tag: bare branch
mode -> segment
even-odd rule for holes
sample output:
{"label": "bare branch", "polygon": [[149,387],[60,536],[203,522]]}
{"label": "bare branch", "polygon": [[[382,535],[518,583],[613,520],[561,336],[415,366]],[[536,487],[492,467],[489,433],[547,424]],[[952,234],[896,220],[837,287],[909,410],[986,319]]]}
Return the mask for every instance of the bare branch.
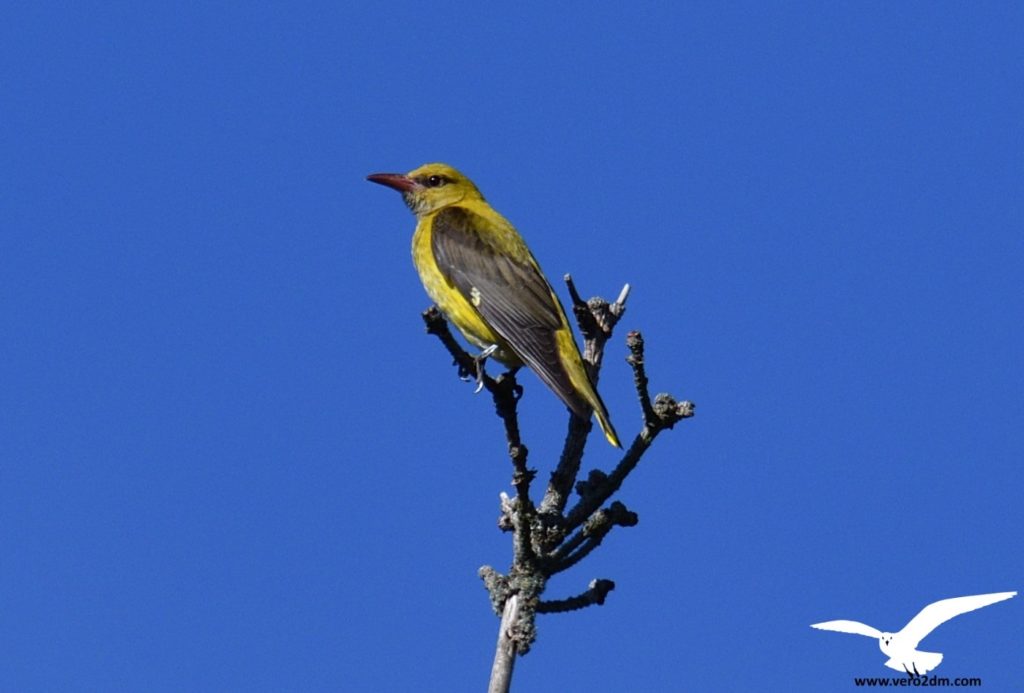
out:
{"label": "bare branch", "polygon": [[603,604],[609,592],[615,588],[615,583],[607,579],[597,579],[590,582],[587,591],[578,596],[563,600],[542,601],[537,606],[537,613],[559,613],[581,609],[595,604],[599,605]]}
{"label": "bare branch", "polygon": [[639,523],[637,514],[628,510],[622,502],[614,501],[609,508],[597,511],[589,517],[580,530],[550,555],[549,575],[553,575],[568,569],[583,559],[599,545],[614,526],[631,527]]}
{"label": "bare branch", "polygon": [[[573,311],[584,339],[583,359],[591,380],[596,387],[603,359],[604,346],[625,310],[625,302],[629,294],[629,284],[625,285],[615,303],[611,304],[600,298],[593,298],[588,302],[583,301],[571,276],[567,273],[564,278],[573,304]],[[586,422],[570,413],[567,435],[559,462],[551,476],[545,496],[538,511],[543,515],[560,514],[564,511],[580,468],[583,452],[594,422],[588,418]]]}
{"label": "bare branch", "polygon": [[634,331],[627,334],[627,343],[630,353],[626,360],[633,367],[634,381],[644,418],[644,426],[614,470],[608,476],[590,481],[586,487],[587,493],[567,515],[564,526],[568,532],[576,528],[619,489],[627,476],[636,466],[659,432],[671,428],[679,421],[694,416],[696,406],[688,401],[678,402],[668,394],[659,394],[652,403],[649,395],[644,356],[644,341],[641,333]]}
{"label": "bare branch", "polygon": [[539,510],[542,514],[560,514],[566,506],[581,464],[584,449],[593,425],[591,420],[584,421],[570,413],[567,432],[559,462],[551,475],[548,487]]}
{"label": "bare branch", "polygon": [[631,331],[627,336],[626,341],[630,354],[626,359],[632,368],[634,376],[634,384],[642,410],[645,426],[651,426],[655,420],[648,389],[649,383],[645,368],[644,355],[644,341],[641,333],[637,331]]}
{"label": "bare branch", "polygon": [[453,363],[458,366],[459,377],[464,380],[475,374],[475,364],[472,356],[463,349],[452,334],[443,315],[436,306],[432,306],[422,313],[422,317],[425,323],[427,332],[437,336],[454,359]]}
{"label": "bare branch", "polygon": [[[461,379],[478,379],[492,396],[496,412],[503,423],[513,474],[514,497],[501,493],[500,529],[513,532],[513,560],[508,576],[484,565],[479,572],[488,591],[493,609],[502,616],[489,691],[499,693],[508,691],[516,656],[526,655],[536,637],[535,614],[565,612],[603,603],[615,583],[605,579],[591,581],[587,592],[565,600],[540,601],[548,578],[583,561],[604,539],[614,527],[637,525],[637,516],[618,501],[600,509],[621,486],[659,432],[694,414],[694,404],[663,394],[650,398],[642,335],[635,331],[628,334],[629,362],[643,417],[643,427],[611,473],[593,470],[577,484],[584,448],[594,423],[571,414],[562,452],[539,508],[530,497],[530,485],[537,473],[526,465],[529,451],[521,439],[517,409],[522,393],[514,369],[494,379],[483,372],[478,359],[461,347],[438,308],[432,307],[422,314],[428,332],[437,336],[452,357]],[[589,377],[596,385],[602,364],[605,344],[624,311],[631,287],[626,283],[613,304],[596,297],[584,303],[570,275],[564,276],[584,341],[582,353]],[[565,510],[574,487],[580,499],[570,511]]]}
{"label": "bare branch", "polygon": [[[535,509],[529,495],[530,485],[537,472],[527,467],[528,447],[522,443],[518,423],[517,405],[523,391],[515,378],[515,371],[511,370],[495,379],[485,373],[481,375],[483,384],[492,396],[496,412],[504,425],[509,455],[513,465],[513,476],[512,483],[518,493],[515,502],[508,504],[516,510],[513,516],[502,515],[508,519],[515,534],[516,556],[521,558],[520,563],[534,561],[530,528]],[[438,336],[458,366],[460,379],[476,374],[477,362],[459,344],[452,334],[444,317],[436,306],[432,306],[422,314],[428,333]]]}
{"label": "bare branch", "polygon": [[518,596],[513,594],[506,602],[504,607],[488,690],[488,693],[508,693],[516,657],[516,642],[513,636],[513,630],[519,616],[519,603]]}
{"label": "bare branch", "polygon": [[578,292],[570,273],[566,273],[563,278],[567,286],[574,308],[587,305]]}

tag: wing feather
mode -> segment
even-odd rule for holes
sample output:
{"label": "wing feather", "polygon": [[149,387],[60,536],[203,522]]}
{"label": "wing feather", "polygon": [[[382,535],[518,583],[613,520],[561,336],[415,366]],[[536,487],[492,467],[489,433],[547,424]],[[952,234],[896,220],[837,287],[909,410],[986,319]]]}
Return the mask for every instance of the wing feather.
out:
{"label": "wing feather", "polygon": [[1016,596],[1017,592],[1004,592],[987,594],[966,596],[947,599],[932,603],[920,611],[900,632],[901,639],[916,648],[919,642],[941,624],[957,616]]}
{"label": "wing feather", "polygon": [[835,620],[810,625],[812,628],[861,635],[873,638],[881,638],[882,632],[868,625],[859,622],[847,620]]}
{"label": "wing feather", "polygon": [[[496,333],[502,337],[519,357],[579,416],[589,419],[590,407],[575,390],[559,355],[556,332],[566,326],[561,307],[535,261],[512,227],[504,228],[464,208],[453,206],[438,212],[433,221],[431,244],[435,260],[442,274],[475,308]],[[508,247],[499,247],[503,240]]]}

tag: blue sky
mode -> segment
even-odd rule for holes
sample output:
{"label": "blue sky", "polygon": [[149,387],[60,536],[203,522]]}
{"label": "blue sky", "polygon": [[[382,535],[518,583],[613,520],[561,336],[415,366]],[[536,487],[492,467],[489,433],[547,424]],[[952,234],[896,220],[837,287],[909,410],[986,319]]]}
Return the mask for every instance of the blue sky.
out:
{"label": "blue sky", "polygon": [[[507,568],[511,542],[494,525],[510,473],[499,422],[486,399],[458,380],[439,344],[423,334],[419,313],[428,303],[408,257],[413,220],[394,193],[365,182],[364,175],[443,160],[462,169],[524,234],[550,278],[572,271],[583,294],[613,296],[626,281],[635,287],[620,332],[644,330],[653,388],[697,401],[697,416],[657,441],[619,497],[641,517],[638,527],[616,530],[593,557],[550,583],[548,597],[571,596],[597,576],[618,583],[604,607],[540,619],[536,648],[516,665],[515,691],[851,690],[853,676],[887,676],[883,656],[869,639],[810,630],[809,623],[846,617],[894,630],[935,599],[1024,587],[1022,460],[1024,456],[1024,238],[1022,234],[1024,11],[1013,3],[725,3],[493,8],[398,1],[385,3],[20,5],[8,8],[0,33],[0,141],[6,173],[0,203],[0,689],[23,691],[483,690],[498,626],[475,570],[484,563]],[[921,645],[947,655],[938,676],[981,676],[988,692],[1021,685],[1024,605],[1020,597],[947,623]],[[533,464],[545,479],[564,433],[564,408],[529,374],[520,417]],[[600,389],[624,438],[640,425],[621,339],[610,345]],[[614,466],[615,451],[594,438],[584,468]]]}

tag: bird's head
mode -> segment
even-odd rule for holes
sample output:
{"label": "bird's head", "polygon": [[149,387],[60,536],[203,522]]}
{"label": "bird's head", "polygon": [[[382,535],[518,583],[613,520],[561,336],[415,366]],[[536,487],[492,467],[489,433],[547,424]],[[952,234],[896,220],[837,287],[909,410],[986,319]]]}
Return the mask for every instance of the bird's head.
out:
{"label": "bird's head", "polygon": [[390,187],[400,192],[407,206],[418,216],[426,215],[466,199],[482,199],[482,196],[474,184],[468,178],[452,167],[441,163],[431,163],[422,166],[406,174],[381,173],[369,175],[367,179],[373,182]]}

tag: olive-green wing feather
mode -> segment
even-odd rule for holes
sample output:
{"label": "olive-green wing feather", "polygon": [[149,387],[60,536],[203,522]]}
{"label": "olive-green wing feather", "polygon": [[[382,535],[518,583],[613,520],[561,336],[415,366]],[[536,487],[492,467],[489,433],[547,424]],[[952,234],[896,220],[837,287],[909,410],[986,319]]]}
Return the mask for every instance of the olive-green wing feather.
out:
{"label": "olive-green wing feather", "polygon": [[[450,207],[437,213],[433,221],[431,241],[434,258],[441,272],[476,309],[487,322],[575,414],[589,419],[591,408],[575,390],[557,352],[556,331],[564,327],[561,309],[548,283],[524,247],[525,259],[520,261],[496,244],[500,237],[488,232],[488,220],[461,207]],[[506,233],[506,229],[492,229],[498,233]]]}

